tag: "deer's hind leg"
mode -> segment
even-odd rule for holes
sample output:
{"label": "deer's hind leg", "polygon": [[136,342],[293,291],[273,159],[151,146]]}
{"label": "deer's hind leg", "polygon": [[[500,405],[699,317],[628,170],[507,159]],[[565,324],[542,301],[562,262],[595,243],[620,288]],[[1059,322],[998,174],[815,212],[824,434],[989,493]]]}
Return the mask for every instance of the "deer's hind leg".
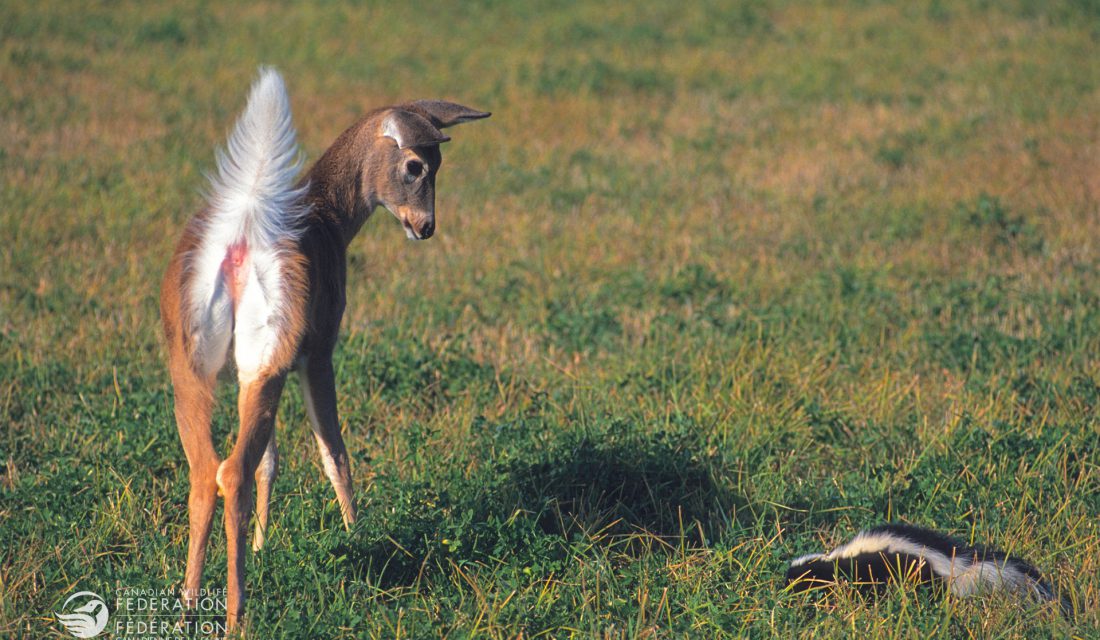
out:
{"label": "deer's hind leg", "polygon": [[179,435],[189,466],[189,495],[188,502],[189,538],[186,570],[183,587],[184,600],[189,606],[193,605],[201,587],[202,576],[217,498],[216,475],[220,460],[213,443],[211,427],[217,373],[225,363],[231,339],[230,329],[232,321],[229,306],[216,288],[212,292],[209,305],[194,316],[183,313],[188,289],[181,254],[177,253],[166,275],[162,289],[161,306],[162,321],[167,344],[169,370],[174,392],[174,412]]}
{"label": "deer's hind leg", "polygon": [[253,248],[249,258],[253,266],[241,275],[241,284],[235,306],[234,327],[234,358],[238,369],[239,393],[238,399],[239,429],[233,450],[217,470],[217,482],[225,499],[225,522],[228,564],[227,626],[234,629],[243,611],[245,600],[245,538],[253,506],[253,483],[257,482],[262,503],[257,516],[257,543],[261,544],[267,526],[268,501],[275,468],[274,424],[280,397],[297,349],[297,332],[287,328],[285,307],[277,303],[282,287],[280,266],[273,255]]}
{"label": "deer's hind leg", "polygon": [[190,607],[199,592],[217,498],[216,474],[220,461],[214,447],[211,432],[211,422],[214,403],[215,376],[197,373],[181,353],[170,355],[170,370],[174,393],[174,410],[180,439],[188,461],[190,490],[188,499],[189,537],[187,565],[183,588],[185,600]]}
{"label": "deer's hind leg", "polygon": [[238,401],[240,428],[233,451],[217,468],[217,484],[225,500],[225,527],[227,539],[228,573],[227,622],[230,629],[236,626],[243,611],[245,599],[245,540],[249,519],[251,515],[253,482],[273,434],[274,421],[281,392],[285,382],[286,371],[260,375],[249,381],[242,380]]}

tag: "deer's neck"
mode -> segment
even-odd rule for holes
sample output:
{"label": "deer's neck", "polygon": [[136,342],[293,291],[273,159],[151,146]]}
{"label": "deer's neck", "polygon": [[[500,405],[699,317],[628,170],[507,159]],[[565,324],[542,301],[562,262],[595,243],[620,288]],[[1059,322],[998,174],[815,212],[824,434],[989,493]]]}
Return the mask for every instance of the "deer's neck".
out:
{"label": "deer's neck", "polygon": [[344,132],[322,156],[302,180],[308,182],[309,188],[307,197],[313,209],[313,219],[336,228],[346,248],[378,205],[378,198],[369,185],[373,182],[365,174],[364,159],[368,157],[367,149],[363,148],[363,136],[359,135],[362,123]]}

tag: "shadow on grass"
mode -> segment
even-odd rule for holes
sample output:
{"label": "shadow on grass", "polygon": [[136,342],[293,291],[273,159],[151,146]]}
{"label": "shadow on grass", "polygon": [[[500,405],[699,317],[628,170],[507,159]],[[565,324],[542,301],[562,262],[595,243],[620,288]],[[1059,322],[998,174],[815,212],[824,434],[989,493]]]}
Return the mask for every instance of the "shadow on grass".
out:
{"label": "shadow on grass", "polygon": [[353,534],[331,549],[342,571],[386,588],[411,585],[445,566],[521,567],[561,572],[572,559],[592,554],[638,555],[707,545],[729,527],[729,515],[744,503],[716,482],[699,443],[689,434],[668,432],[642,433],[621,423],[598,435],[563,434],[547,445],[503,452],[498,459],[468,477],[414,485],[391,482],[375,489],[386,496],[386,509],[368,509]]}
{"label": "shadow on grass", "polygon": [[571,446],[556,448],[541,460],[510,465],[506,479],[514,488],[512,498],[518,508],[535,514],[542,532],[569,539],[579,534],[594,540],[653,537],[679,544],[704,545],[723,528],[732,498],[720,489],[709,470],[694,449],[662,432],[648,438],[637,438],[633,442],[609,443],[583,439]]}

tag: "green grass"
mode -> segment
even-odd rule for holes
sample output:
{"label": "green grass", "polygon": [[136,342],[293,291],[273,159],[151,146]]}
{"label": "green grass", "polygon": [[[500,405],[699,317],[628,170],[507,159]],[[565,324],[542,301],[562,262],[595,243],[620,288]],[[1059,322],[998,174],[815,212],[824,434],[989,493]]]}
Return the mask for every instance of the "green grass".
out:
{"label": "green grass", "polygon": [[[456,128],[439,181],[439,234],[430,242],[412,244],[382,210],[353,243],[343,340],[336,358],[342,417],[363,517],[346,533],[321,468],[296,385],[288,386],[277,424],[282,457],[267,548],[249,558],[250,637],[997,637],[1100,637],[1100,124],[1100,9],[1095,2],[775,2],[509,3],[485,0],[449,5],[237,4],[7,2],[0,7],[0,458],[0,636],[63,637],[53,614],[72,591],[179,585],[185,560],[187,469],[175,432],[157,318],[157,284],[259,63],[275,64],[288,79],[301,140],[310,159],[368,108],[404,99],[444,97],[495,112],[491,120]],[[1042,608],[998,597],[940,601],[904,588],[871,602],[849,591],[807,598],[782,592],[785,562],[886,520],[927,525],[1028,558],[1047,572],[1080,612],[1072,624]],[[215,430],[224,450],[234,438],[233,385],[226,384]],[[224,584],[225,542],[216,526],[205,584]]]}

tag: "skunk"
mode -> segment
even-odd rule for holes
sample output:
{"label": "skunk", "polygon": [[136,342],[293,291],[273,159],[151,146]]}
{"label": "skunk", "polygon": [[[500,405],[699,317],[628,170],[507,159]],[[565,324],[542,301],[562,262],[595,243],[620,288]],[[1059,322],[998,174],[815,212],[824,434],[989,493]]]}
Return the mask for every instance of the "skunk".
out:
{"label": "skunk", "polygon": [[881,590],[888,582],[909,582],[929,586],[963,598],[981,592],[1000,590],[1025,594],[1041,602],[1053,601],[1059,603],[1064,613],[1070,615],[1073,611],[1068,601],[1058,599],[1053,590],[1035,567],[1024,561],[1001,552],[968,545],[935,531],[909,525],[887,524],[860,532],[849,542],[828,553],[804,555],[791,561],[786,578],[787,591],[799,592],[835,584],[840,580],[845,580],[862,589]]}

